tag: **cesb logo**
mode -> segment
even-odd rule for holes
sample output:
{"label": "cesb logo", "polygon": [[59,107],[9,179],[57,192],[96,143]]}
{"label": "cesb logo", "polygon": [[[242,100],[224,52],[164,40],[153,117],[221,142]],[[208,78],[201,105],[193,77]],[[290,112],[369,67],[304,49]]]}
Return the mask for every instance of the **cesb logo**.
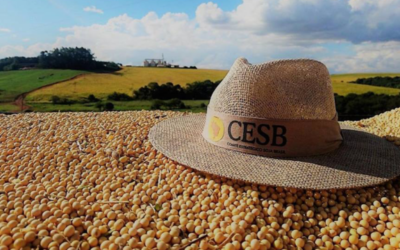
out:
{"label": "cesb logo", "polygon": [[213,116],[210,120],[208,129],[209,137],[212,141],[216,142],[221,140],[223,138],[224,134],[224,126],[222,121],[219,117],[215,116]]}

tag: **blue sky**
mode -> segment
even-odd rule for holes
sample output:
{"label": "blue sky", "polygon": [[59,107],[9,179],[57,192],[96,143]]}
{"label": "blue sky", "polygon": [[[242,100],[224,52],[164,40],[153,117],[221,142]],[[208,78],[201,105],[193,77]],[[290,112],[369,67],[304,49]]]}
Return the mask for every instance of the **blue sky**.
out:
{"label": "blue sky", "polygon": [[[61,0],[0,0],[1,5],[0,16],[1,23],[0,28],[6,28],[11,30],[13,34],[8,34],[0,33],[0,46],[10,44],[19,45],[23,45],[42,42],[48,42],[63,34],[59,31],[60,27],[82,26],[91,25],[97,23],[106,23],[109,19],[122,14],[127,14],[134,18],[141,18],[150,12],[154,12],[161,16],[168,12],[181,13],[186,13],[193,19],[197,6],[204,2],[200,0],[170,0],[166,1],[152,0],[135,0],[103,1],[94,0],[90,1],[86,0],[81,1]],[[225,9],[230,10],[234,9],[241,1],[239,0],[233,0],[229,1],[214,1]],[[82,9],[92,6],[104,12],[101,14],[94,12],[86,12]],[[29,39],[29,42],[22,40]]]}
{"label": "blue sky", "polygon": [[217,68],[228,69],[236,57],[245,57],[252,63],[259,63],[272,60],[291,58],[312,58],[324,62],[332,73],[347,72],[400,72],[400,0],[229,0],[208,1],[198,0],[122,0],[116,1],[90,0],[0,0],[0,58],[14,55],[35,56],[41,51],[63,46],[81,46],[90,48],[100,60],[111,60],[127,64],[139,65],[145,57],[159,57],[163,52],[167,60],[177,63],[195,65],[205,68]]}

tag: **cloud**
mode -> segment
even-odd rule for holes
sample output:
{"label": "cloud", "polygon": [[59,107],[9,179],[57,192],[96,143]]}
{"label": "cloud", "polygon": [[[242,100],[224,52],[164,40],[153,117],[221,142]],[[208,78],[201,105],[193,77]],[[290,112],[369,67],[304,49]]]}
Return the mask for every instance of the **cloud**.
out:
{"label": "cloud", "polygon": [[103,14],[104,13],[103,10],[96,8],[96,6],[88,6],[83,9],[85,12],[92,12],[100,14]]}
{"label": "cloud", "polygon": [[30,38],[26,38],[22,39],[22,41],[26,42],[30,41]]}
{"label": "cloud", "polygon": [[11,32],[11,30],[7,28],[1,28],[0,26],[0,32],[4,32],[7,33]]}
{"label": "cloud", "polygon": [[31,57],[39,55],[40,52],[46,50],[50,50],[56,47],[55,46],[54,44],[46,43],[36,43],[38,44],[31,45],[26,47],[21,45],[8,45],[0,47],[0,58],[16,56],[24,56]]}
{"label": "cloud", "polygon": [[326,63],[328,67],[336,72],[400,72],[400,58],[397,56],[400,55],[400,42],[394,41],[389,42],[375,43],[369,42],[365,42],[361,44],[354,46],[355,55],[351,56],[347,55],[339,55],[328,58],[323,58],[322,61]]}
{"label": "cloud", "polygon": [[400,13],[400,4],[399,0],[381,0],[377,1],[371,0],[326,0],[322,1],[314,0],[272,0],[268,1],[260,0],[243,0],[243,3],[239,5],[232,11],[224,11],[218,7],[218,5],[211,2],[202,4],[197,8],[196,17],[200,24],[216,29],[247,30],[255,34],[283,34],[290,35],[294,38],[310,40],[320,39],[325,41],[342,39],[356,43],[368,41],[388,41],[395,40],[400,41],[400,24],[397,20]]}
{"label": "cloud", "polygon": [[[327,64],[332,73],[345,72],[390,71],[400,71],[400,62],[394,55],[400,55],[400,44],[398,24],[391,20],[394,13],[400,13],[398,0],[380,0],[379,4],[372,0],[327,0],[323,1],[315,0],[245,0],[232,11],[224,11],[217,4],[210,2],[199,5],[194,18],[190,18],[186,13],[166,13],[160,16],[154,12],[150,12],[141,18],[135,18],[125,14],[111,18],[106,23],[83,26],[64,27],[59,30],[64,33],[51,43],[40,43],[29,46],[0,46],[0,57],[16,55],[34,55],[42,51],[64,46],[80,46],[90,48],[99,60],[109,60],[128,64],[141,65],[144,58],[154,57],[158,58],[163,53],[168,61],[174,60],[174,64],[187,65],[195,65],[201,68],[213,68],[228,69],[237,57],[247,57],[251,63],[259,63],[271,60],[290,58],[311,58],[319,60]],[[382,10],[387,10],[388,17],[379,13]],[[360,18],[369,12],[368,18]],[[359,29],[352,30],[355,26]],[[391,3],[392,9],[388,9]]]}

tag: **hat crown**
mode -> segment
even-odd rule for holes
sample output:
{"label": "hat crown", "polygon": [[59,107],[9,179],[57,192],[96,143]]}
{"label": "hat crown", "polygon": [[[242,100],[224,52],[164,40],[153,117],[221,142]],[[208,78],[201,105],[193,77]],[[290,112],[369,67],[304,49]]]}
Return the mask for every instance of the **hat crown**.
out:
{"label": "hat crown", "polygon": [[321,62],[309,59],[283,60],[276,61],[255,65],[251,65],[245,58],[239,58],[234,63],[227,75],[214,92],[209,103],[209,108],[215,111],[232,115],[269,119],[306,119],[329,120],[333,119],[336,114],[334,96],[329,73],[325,65]]}

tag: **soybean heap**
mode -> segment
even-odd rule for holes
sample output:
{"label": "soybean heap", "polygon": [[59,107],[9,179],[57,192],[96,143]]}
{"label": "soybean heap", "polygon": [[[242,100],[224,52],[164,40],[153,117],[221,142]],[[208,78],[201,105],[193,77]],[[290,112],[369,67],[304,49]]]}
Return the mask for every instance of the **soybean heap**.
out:
{"label": "soybean heap", "polygon": [[[147,139],[149,129],[161,120],[186,114],[172,111],[141,111],[137,112],[70,113],[35,113],[0,116],[0,250],[11,249],[124,249],[188,249],[243,249],[247,250],[270,249],[399,249],[400,235],[400,187],[399,178],[375,187],[341,190],[317,191],[255,185],[204,174],[174,162],[155,150]],[[400,146],[400,108],[367,120],[347,123],[386,138]]]}

